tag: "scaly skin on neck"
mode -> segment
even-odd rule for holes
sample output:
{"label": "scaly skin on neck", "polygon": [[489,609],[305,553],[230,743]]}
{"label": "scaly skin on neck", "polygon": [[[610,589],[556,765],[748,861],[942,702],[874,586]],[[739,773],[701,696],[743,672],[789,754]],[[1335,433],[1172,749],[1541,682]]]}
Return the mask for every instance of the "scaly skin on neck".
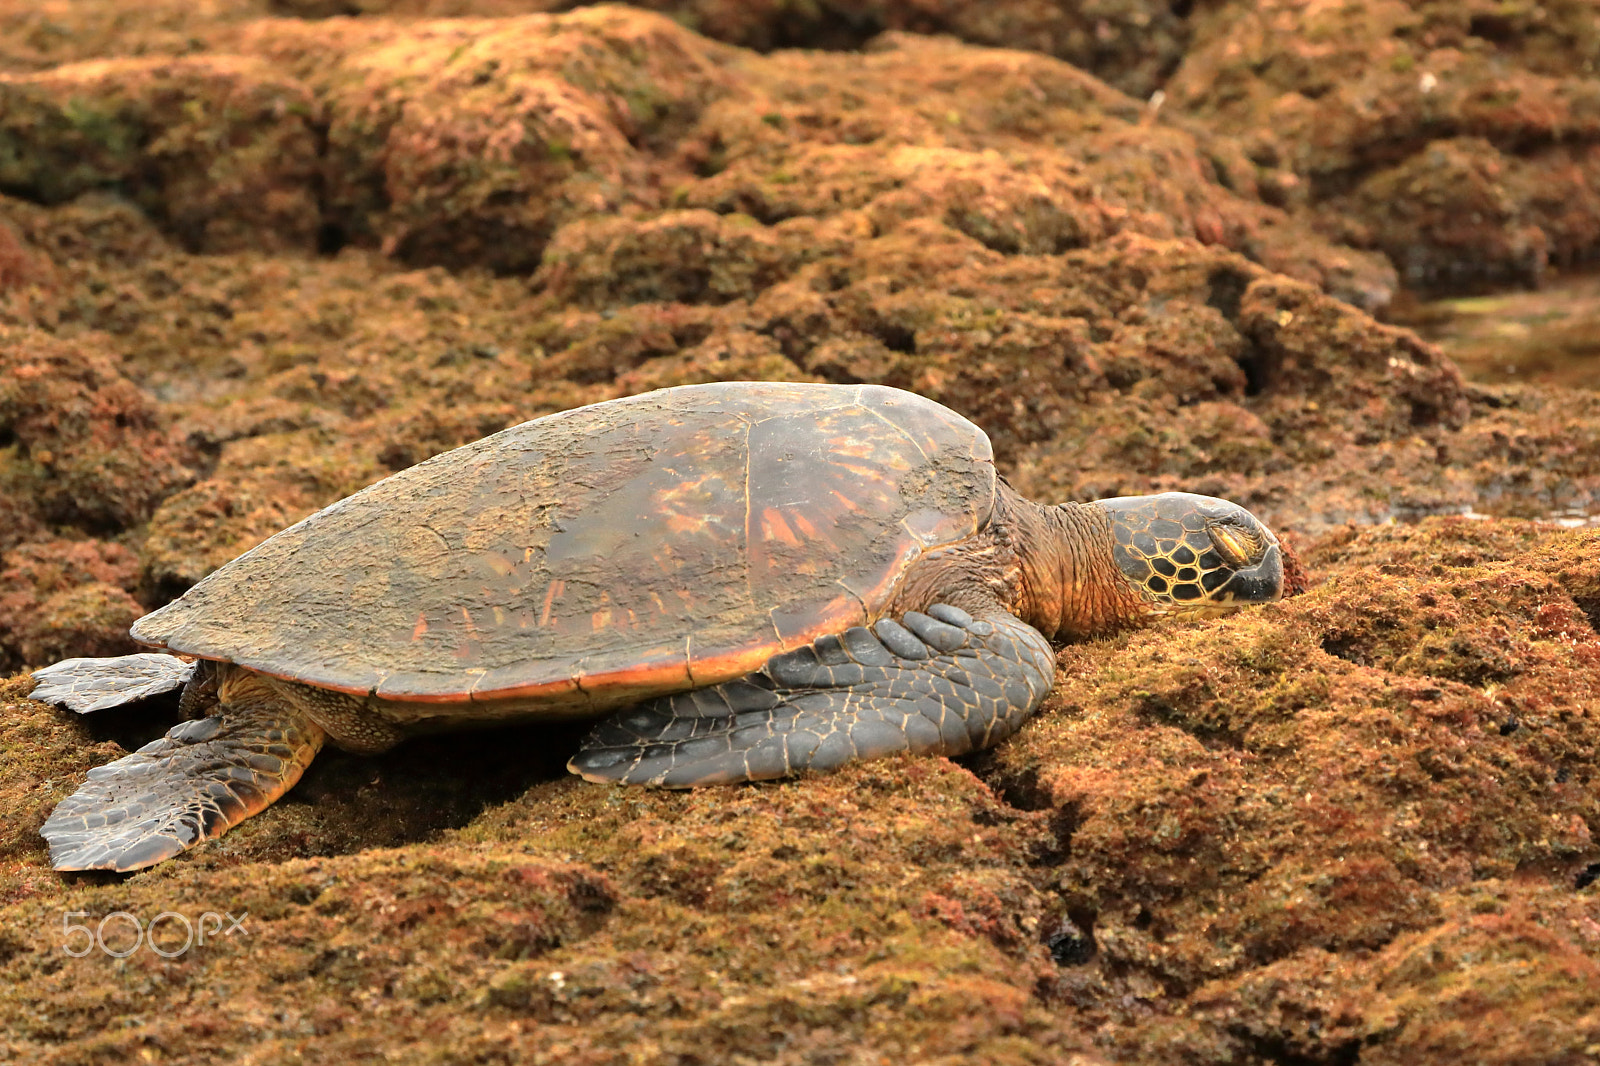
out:
{"label": "scaly skin on neck", "polygon": [[1018,602],[1013,607],[1016,614],[1050,639],[1071,640],[1141,624],[1149,617],[1150,609],[1144,598],[1123,575],[1112,554],[1113,539],[1111,521],[1096,504],[1041,505],[1025,499],[1002,483],[997,503],[1015,549],[1021,576]]}
{"label": "scaly skin on neck", "polygon": [[1039,505],[1021,496],[1003,482],[999,484],[991,527],[977,537],[928,553],[909,568],[886,613],[895,617],[909,610],[924,611],[933,603],[948,603],[980,617],[998,604],[1052,639],[1075,640],[1144,623],[1152,613],[1144,597],[1123,575],[1113,556],[1112,522],[1096,504]]}

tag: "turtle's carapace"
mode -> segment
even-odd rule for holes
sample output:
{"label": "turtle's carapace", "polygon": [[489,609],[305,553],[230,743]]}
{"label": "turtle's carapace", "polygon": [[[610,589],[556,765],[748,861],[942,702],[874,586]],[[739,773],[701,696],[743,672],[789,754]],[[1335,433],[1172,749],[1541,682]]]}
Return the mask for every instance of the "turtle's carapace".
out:
{"label": "turtle's carapace", "polygon": [[1025,500],[996,475],[989,439],[977,426],[934,401],[890,387],[746,382],[685,386],[578,408],[513,427],[395,474],[268,539],[132,627],[139,643],[201,660],[201,666],[152,671],[148,657],[69,661],[40,672],[36,698],[103,708],[184,685],[186,711],[208,716],[92,774],[43,826],[57,869],[140,869],[223,831],[289,789],[324,740],[351,751],[378,752],[412,734],[530,718],[603,718],[570,766],[589,780],[680,786],[769,778],[902,751],[959,754],[1008,737],[1045,698],[1054,677],[1050,640],[1077,639],[1166,616],[1202,616],[1279,598],[1284,579],[1276,538],[1247,511],[1223,500],[1178,493],[1046,506]]}

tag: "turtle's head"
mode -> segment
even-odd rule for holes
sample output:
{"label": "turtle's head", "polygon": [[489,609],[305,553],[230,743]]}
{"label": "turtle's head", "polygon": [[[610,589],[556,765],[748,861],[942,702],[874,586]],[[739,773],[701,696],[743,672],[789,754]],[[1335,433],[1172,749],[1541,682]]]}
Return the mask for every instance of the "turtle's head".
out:
{"label": "turtle's head", "polygon": [[1248,511],[1226,500],[1187,493],[1170,492],[1154,495],[1123,497],[1094,501],[1111,520],[1114,537],[1113,555],[1122,572],[1149,605],[1151,614],[1182,618],[1207,617],[1228,613],[1243,606],[1277,601],[1285,591],[1282,553],[1276,536]]}

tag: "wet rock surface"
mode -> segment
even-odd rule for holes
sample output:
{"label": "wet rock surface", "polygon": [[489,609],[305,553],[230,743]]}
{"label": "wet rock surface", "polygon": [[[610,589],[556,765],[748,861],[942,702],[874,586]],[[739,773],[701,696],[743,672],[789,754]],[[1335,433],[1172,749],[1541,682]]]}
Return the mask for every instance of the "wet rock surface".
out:
{"label": "wet rock surface", "polygon": [[[661,4],[667,12],[491,0],[166,3],[0,2],[0,668],[15,675],[0,688],[0,1051],[18,1060],[499,1061],[1396,1062],[1587,1063],[1600,1045],[1600,809],[1594,777],[1600,714],[1600,392],[1414,311],[1414,293],[1528,283],[1591,254],[1592,5],[1268,4]],[[25,669],[65,656],[122,653],[127,623],[282,527],[383,475],[508,425],[578,404],[685,382],[746,378],[887,383],[931,395],[984,425],[1012,484],[1037,499],[1079,499],[1182,487],[1247,504],[1300,550],[1310,590],[1272,609],[1064,648],[1051,702],[1015,740],[962,761],[897,759],[794,782],[670,794],[597,788],[564,774],[578,731],[534,728],[415,741],[375,760],[325,752],[286,799],[210,846],[131,878],[51,873],[37,827],[88,770],[163,733],[176,703],[85,721],[27,700]],[[119,962],[62,925],[115,913],[248,914],[245,929],[167,958],[144,945]],[[1582,336],[1582,298],[1556,334],[1538,305],[1507,318],[1520,344]],[[1407,328],[1377,320],[1396,299],[1467,368]],[[174,950],[184,927],[166,917],[152,943]],[[112,951],[134,941],[121,917],[103,928]]]}
{"label": "wet rock surface", "polygon": [[1174,106],[1238,132],[1250,158],[1274,173],[1266,182],[1281,200],[1306,204],[1333,238],[1384,250],[1412,288],[1442,290],[1537,282],[1548,267],[1590,260],[1598,231],[1595,141],[1600,100],[1593,6],[1585,2],[1509,6],[1485,0],[1461,3],[1387,2],[1328,5],[1287,1],[1225,5],[1200,17],[1184,61],[1167,86]]}
{"label": "wet rock surface", "polygon": [[1580,275],[1551,283],[1536,291],[1500,293],[1486,296],[1462,297],[1417,303],[1405,309],[1405,317],[1421,334],[1438,343],[1468,376],[1497,383],[1533,383],[1600,390],[1600,302],[1600,280],[1590,275]]}

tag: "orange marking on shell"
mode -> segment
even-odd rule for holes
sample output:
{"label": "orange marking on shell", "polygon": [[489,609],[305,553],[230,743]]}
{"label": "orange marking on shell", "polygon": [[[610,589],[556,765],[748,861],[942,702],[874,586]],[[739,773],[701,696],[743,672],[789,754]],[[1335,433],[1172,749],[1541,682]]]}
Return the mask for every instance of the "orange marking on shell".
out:
{"label": "orange marking on shell", "polygon": [[764,508],[762,515],[762,533],[765,540],[776,540],[793,547],[800,547],[800,542],[785,520],[783,513],[774,508]]}
{"label": "orange marking on shell", "polygon": [[412,643],[420,640],[426,633],[429,627],[423,612],[419,612],[412,633]]}
{"label": "orange marking on shell", "polygon": [[695,656],[693,660],[694,680],[697,687],[716,684],[746,675],[759,669],[773,656],[782,652],[784,648],[774,640],[757,646],[739,649],[716,655]]}
{"label": "orange marking on shell", "polygon": [[564,581],[557,580],[551,582],[547,588],[539,621],[541,627],[548,625],[551,617],[552,606],[555,599],[561,595],[564,588]]}
{"label": "orange marking on shell", "polygon": [[[842,627],[836,623],[827,623],[790,633],[784,642],[768,641],[757,645],[694,657],[690,676],[690,664],[679,658],[615,670],[582,675],[582,679],[564,678],[536,684],[481,691],[465,684],[461,692],[445,694],[415,694],[380,683],[375,690],[380,697],[399,702],[441,704],[510,699],[530,699],[568,695],[581,690],[635,688],[663,693],[716,684],[742,677],[760,668],[773,656],[811,642]],[[316,687],[360,697],[368,696],[374,689],[318,683]],[[256,672],[289,680],[301,680],[291,674],[252,667]]]}
{"label": "orange marking on shell", "polygon": [[797,512],[789,516],[797,529],[808,539],[813,541],[822,540],[827,543],[831,543],[828,538],[820,537],[816,528],[804,515]]}
{"label": "orange marking on shell", "polygon": [[584,676],[585,686],[593,691],[600,684],[607,688],[632,688],[662,690],[685,689],[694,684],[685,662],[680,658],[671,661],[648,663],[635,667]]}
{"label": "orange marking on shell", "polygon": [[678,483],[661,489],[652,495],[650,510],[671,534],[704,534],[712,527],[713,515],[707,510],[714,492],[707,485],[714,475],[709,475],[698,478],[685,478]]}
{"label": "orange marking on shell", "polygon": [[835,459],[845,456],[860,458],[872,457],[881,451],[881,444],[876,440],[851,437],[835,437],[829,439],[827,443],[829,452]]}
{"label": "orange marking on shell", "polygon": [[[838,629],[838,625],[824,624],[792,635],[787,644],[772,640],[760,644],[707,655],[692,656],[691,663],[677,656],[613,670],[584,673],[580,681],[566,679],[538,684],[490,691],[472,691],[473,700],[525,699],[566,694],[581,688],[588,691],[630,689],[663,693],[716,684],[744,676],[762,667],[772,656],[813,641]],[[415,702],[452,702],[449,698],[407,696],[402,693],[384,693],[388,698]]]}
{"label": "orange marking on shell", "polygon": [[591,617],[592,625],[592,629],[597,632],[610,627],[613,615],[609,607],[592,613]]}
{"label": "orange marking on shell", "polygon": [[462,662],[469,662],[475,659],[480,652],[478,627],[466,607],[462,605],[459,609],[462,618],[463,638],[454,651],[454,658]]}
{"label": "orange marking on shell", "polygon": [[836,458],[833,465],[852,474],[861,481],[870,483],[882,477],[882,471],[870,466],[858,465],[840,461]]}
{"label": "orange marking on shell", "polygon": [[664,517],[664,527],[669,534],[678,535],[700,533],[707,527],[708,523],[704,516],[694,516],[677,513],[667,513]]}
{"label": "orange marking on shell", "polygon": [[[565,678],[554,681],[487,692],[471,692],[471,698],[475,700],[492,700],[566,695],[579,691],[580,687],[576,679]],[[388,692],[387,698],[410,702],[423,702],[438,703],[461,702],[461,697],[414,697]]]}

